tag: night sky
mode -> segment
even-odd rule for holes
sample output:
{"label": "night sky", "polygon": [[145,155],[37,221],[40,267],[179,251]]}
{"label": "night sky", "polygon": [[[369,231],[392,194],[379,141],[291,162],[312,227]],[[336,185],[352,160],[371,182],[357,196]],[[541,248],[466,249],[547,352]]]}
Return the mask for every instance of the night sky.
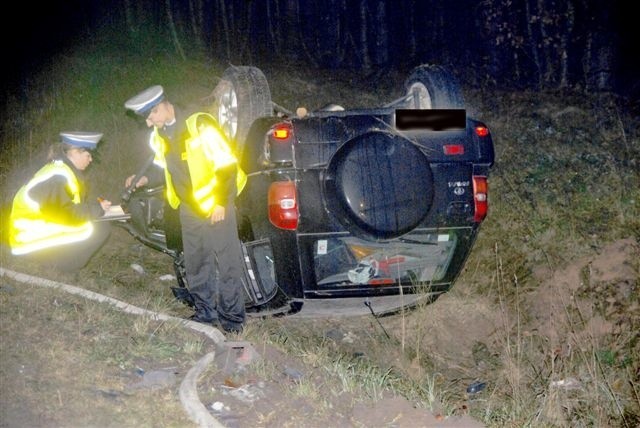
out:
{"label": "night sky", "polygon": [[[10,87],[18,80],[28,75],[42,63],[49,61],[53,56],[69,45],[71,41],[86,24],[86,18],[80,14],[82,1],[76,0],[58,1],[41,2],[36,7],[34,3],[25,1],[12,4],[13,14],[4,14],[6,21],[2,27],[2,39],[4,43],[6,59],[3,63],[5,68],[5,85]],[[92,0],[86,0],[88,4]]]}

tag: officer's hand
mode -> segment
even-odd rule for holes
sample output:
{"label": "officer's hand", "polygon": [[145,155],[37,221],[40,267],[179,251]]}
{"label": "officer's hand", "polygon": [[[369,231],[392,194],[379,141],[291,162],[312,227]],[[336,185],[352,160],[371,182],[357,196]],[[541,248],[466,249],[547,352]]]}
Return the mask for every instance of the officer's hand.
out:
{"label": "officer's hand", "polygon": [[103,199],[102,198],[99,202],[103,210],[106,211],[111,207],[112,203],[111,201]]}
{"label": "officer's hand", "polygon": [[210,218],[210,223],[213,224],[224,220],[225,218],[225,210],[224,206],[216,205],[215,206],[213,212]]}
{"label": "officer's hand", "polygon": [[[136,184],[136,188],[138,188],[148,184],[149,180],[146,176],[145,176],[140,177],[140,178]],[[127,188],[131,186],[132,181],[135,177],[135,175],[130,175],[125,181],[125,187]]]}

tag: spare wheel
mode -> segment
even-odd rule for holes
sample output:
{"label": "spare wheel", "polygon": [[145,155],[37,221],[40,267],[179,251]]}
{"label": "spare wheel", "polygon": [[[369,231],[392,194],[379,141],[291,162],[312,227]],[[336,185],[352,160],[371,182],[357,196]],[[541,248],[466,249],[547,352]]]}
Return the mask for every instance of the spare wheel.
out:
{"label": "spare wheel", "polygon": [[377,131],[364,134],[353,139],[341,146],[331,159],[324,180],[325,202],[328,209],[347,230],[365,239],[373,240],[390,239],[403,235],[418,226],[428,214],[433,200],[433,175],[427,158],[415,144],[401,136],[385,132]]}

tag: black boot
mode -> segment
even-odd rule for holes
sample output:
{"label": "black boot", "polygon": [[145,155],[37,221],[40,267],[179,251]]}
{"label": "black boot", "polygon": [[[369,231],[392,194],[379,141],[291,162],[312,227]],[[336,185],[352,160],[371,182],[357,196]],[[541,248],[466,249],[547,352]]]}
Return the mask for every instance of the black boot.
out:
{"label": "black boot", "polygon": [[209,324],[218,323],[218,317],[216,312],[211,310],[207,308],[196,305],[196,310],[194,314],[189,317],[190,320],[203,323]]}

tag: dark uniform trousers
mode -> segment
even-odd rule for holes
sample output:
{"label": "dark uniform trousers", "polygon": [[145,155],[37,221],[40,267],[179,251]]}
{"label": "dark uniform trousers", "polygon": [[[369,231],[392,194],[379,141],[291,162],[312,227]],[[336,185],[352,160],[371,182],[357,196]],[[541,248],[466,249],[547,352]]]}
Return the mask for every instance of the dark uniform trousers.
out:
{"label": "dark uniform trousers", "polygon": [[184,257],[189,290],[194,299],[196,315],[203,320],[219,321],[224,328],[238,328],[245,322],[245,306],[242,279],[244,259],[238,237],[235,207],[231,204],[226,206],[225,220],[211,225],[210,219],[196,215],[186,202],[180,205],[180,219],[182,227],[182,234]]}

